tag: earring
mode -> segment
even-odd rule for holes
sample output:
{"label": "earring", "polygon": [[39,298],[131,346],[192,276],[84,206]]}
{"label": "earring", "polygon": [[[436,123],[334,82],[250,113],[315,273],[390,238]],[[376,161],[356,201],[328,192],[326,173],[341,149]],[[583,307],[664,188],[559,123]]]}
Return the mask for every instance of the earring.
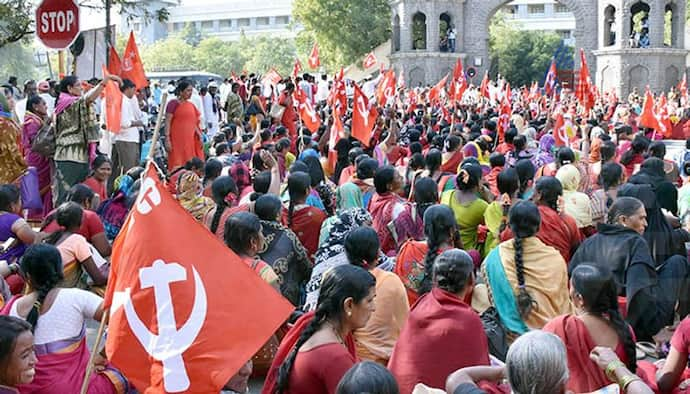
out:
{"label": "earring", "polygon": [[353,312],[349,312],[347,313],[348,317],[351,317],[352,313]]}

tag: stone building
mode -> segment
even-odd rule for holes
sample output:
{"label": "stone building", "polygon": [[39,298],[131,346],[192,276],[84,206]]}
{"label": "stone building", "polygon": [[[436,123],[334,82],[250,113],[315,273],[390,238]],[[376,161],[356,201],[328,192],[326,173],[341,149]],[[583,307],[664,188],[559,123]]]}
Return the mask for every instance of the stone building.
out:
{"label": "stone building", "polygon": [[[619,95],[626,95],[635,86],[649,85],[654,90],[666,89],[678,81],[685,67],[686,52],[684,48],[685,0],[558,0],[559,4],[565,6],[575,16],[575,29],[573,34],[576,47],[584,49],[592,76],[600,88],[615,89]],[[391,56],[391,63],[396,70],[403,73],[409,86],[433,84],[452,70],[458,58],[462,59],[466,69],[474,68],[479,79],[489,67],[489,27],[491,19],[498,10],[510,2],[509,0],[391,0],[393,34]],[[449,26],[454,26],[457,35],[454,53],[443,49],[441,39]],[[642,47],[630,41],[631,34],[636,33],[641,39],[642,24],[648,27],[647,35],[643,41],[649,39],[649,44]],[[671,21],[671,42],[664,43],[664,23],[667,19]],[[579,58],[575,66],[579,69]],[[646,22],[641,21],[646,14]]]}

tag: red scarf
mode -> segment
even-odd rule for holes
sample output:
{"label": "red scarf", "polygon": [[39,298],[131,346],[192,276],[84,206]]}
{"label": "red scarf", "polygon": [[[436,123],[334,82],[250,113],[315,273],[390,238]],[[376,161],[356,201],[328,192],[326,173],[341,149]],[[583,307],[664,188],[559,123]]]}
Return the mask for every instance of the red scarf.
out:
{"label": "red scarf", "polygon": [[464,158],[464,153],[463,155],[462,149],[457,149],[453,154],[446,162],[441,165],[440,170],[448,173],[457,174],[458,168],[460,164]]}
{"label": "red scarf", "polygon": [[397,246],[387,225],[393,220],[393,209],[395,204],[402,201],[400,197],[393,193],[388,192],[383,194],[376,193],[371,199],[369,203],[368,209],[371,214],[373,219],[372,226],[376,231],[379,237],[383,253],[388,254],[391,252],[395,252]]}

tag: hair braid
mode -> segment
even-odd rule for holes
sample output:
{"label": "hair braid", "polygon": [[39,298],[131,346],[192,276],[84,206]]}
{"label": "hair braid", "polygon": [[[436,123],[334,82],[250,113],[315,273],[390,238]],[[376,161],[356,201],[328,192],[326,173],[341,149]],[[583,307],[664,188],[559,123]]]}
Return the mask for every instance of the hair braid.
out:
{"label": "hair braid", "polygon": [[636,347],[631,334],[629,326],[623,319],[616,305],[616,307],[611,308],[608,312],[610,322],[624,346],[627,361],[626,365],[631,372],[636,373]]}
{"label": "hair braid", "polygon": [[516,235],[514,239],[515,257],[516,272],[518,285],[517,305],[521,318],[525,319],[528,317],[536,303],[532,297],[526,289],[525,284],[523,258],[522,238]]}
{"label": "hair braid", "polygon": [[438,249],[442,241],[438,239],[436,239],[429,237],[427,241],[428,250],[424,262],[424,266],[425,270],[424,275],[419,287],[418,292],[420,296],[427,293],[431,291],[432,286],[432,282],[433,266],[435,260],[439,253]]}
{"label": "hair braid", "polygon": [[210,228],[211,232],[215,234],[216,231],[218,227],[222,215],[227,207],[227,204],[223,202],[224,203],[219,203],[217,202],[216,206],[216,210],[212,219],[211,226]]}
{"label": "hair braid", "polygon": [[32,332],[34,332],[36,327],[40,312],[41,307],[47,296],[50,291],[57,286],[61,279],[61,277],[54,273],[43,285],[36,288],[36,291],[38,295],[36,300],[33,305],[26,319],[32,326]]}
{"label": "hair braid", "polygon": [[288,227],[292,227],[292,223],[295,205],[294,203],[294,199],[292,197],[289,202],[288,213]]}
{"label": "hair braid", "polygon": [[286,359],[280,366],[278,372],[278,377],[276,387],[276,392],[280,394],[288,390],[289,377],[295,360],[300,347],[316,333],[326,319],[326,312],[327,308],[321,307],[317,307],[313,320],[309,324],[302,332],[294,347]]}

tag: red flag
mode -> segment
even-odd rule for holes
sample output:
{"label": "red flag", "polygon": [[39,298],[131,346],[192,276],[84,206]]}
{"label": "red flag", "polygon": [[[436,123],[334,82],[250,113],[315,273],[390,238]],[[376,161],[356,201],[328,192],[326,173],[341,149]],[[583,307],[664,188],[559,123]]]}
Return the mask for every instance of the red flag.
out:
{"label": "red flag", "polygon": [[576,96],[580,103],[588,111],[593,108],[595,99],[592,88],[593,84],[590,75],[584,51],[581,47],[580,51],[581,67],[579,72],[576,90]]}
{"label": "red flag", "polygon": [[[122,117],[122,108],[123,96],[116,82],[108,80],[104,89],[105,113],[106,129],[111,132],[115,133],[119,133],[121,129]],[[110,74],[104,65],[102,69],[104,80]]]}
{"label": "red flag", "polygon": [[[294,309],[292,305],[260,278],[254,270],[189,215],[160,182],[154,165],[149,163],[138,198],[114,244],[111,269],[104,304],[111,309],[106,347],[108,359],[123,373],[140,393],[184,392],[207,393],[219,392],[232,376],[259,350]],[[242,315],[242,324],[227,324],[238,319]]]}
{"label": "red flag", "polygon": [[490,97],[489,84],[488,71],[486,71],[482,80],[480,87],[480,92],[481,96],[486,97],[488,100]]}
{"label": "red flag", "polygon": [[398,82],[398,86],[402,88],[405,88],[406,86],[406,84],[404,76],[404,71],[401,71],[399,77]]}
{"label": "red flag", "polygon": [[643,127],[651,128],[661,132],[661,128],[660,126],[654,110],[654,99],[648,87],[647,87],[644,100],[642,111],[638,120],[638,124]]}
{"label": "red flag", "polygon": [[342,116],[341,112],[340,107],[337,106],[333,108],[333,123],[331,127],[330,132],[328,146],[328,165],[331,171],[335,170],[337,159],[337,152],[335,149],[336,145],[341,137],[341,133],[344,129],[341,117]]}
{"label": "red flag", "polygon": [[142,89],[148,85],[148,83],[144,69],[143,64],[139,55],[137,46],[134,37],[133,32],[130,32],[129,38],[122,59],[122,73],[121,77],[123,78],[129,79],[136,85],[137,89]]}
{"label": "red flag", "polygon": [[377,63],[377,59],[373,51],[366,56],[363,62],[363,69],[365,70],[370,68],[376,65]]}
{"label": "red flag", "polygon": [[302,121],[305,126],[313,133],[317,132],[321,124],[321,120],[318,114],[314,108],[311,101],[303,90],[298,86],[295,91],[294,96],[298,105],[299,114]]}
{"label": "red flag", "polygon": [[678,86],[678,89],[680,93],[680,100],[681,106],[683,106],[687,105],[688,101],[688,93],[687,78],[687,74],[685,71],[682,78]]}
{"label": "red flag", "polygon": [[108,70],[109,74],[114,75],[120,76],[122,71],[120,58],[117,52],[113,46],[109,46],[109,59]]}
{"label": "red flag", "polygon": [[434,102],[440,99],[441,91],[445,92],[445,88],[447,81],[448,77],[447,73],[435,86],[430,89],[428,97],[431,104],[434,104]]}
{"label": "red flag", "polygon": [[295,59],[295,62],[293,68],[292,77],[295,78],[299,75],[298,74],[302,71],[302,65],[299,59]]}
{"label": "red flag", "polygon": [[659,132],[666,138],[671,138],[673,125],[671,121],[667,106],[667,101],[665,95],[661,94],[657,107],[657,118],[660,128]]}
{"label": "red flag", "polygon": [[308,59],[308,63],[310,68],[312,69],[316,69],[320,66],[320,62],[318,44],[315,42],[312,49]]}
{"label": "red flag", "polygon": [[565,115],[564,116],[562,108],[558,107],[556,111],[557,112],[555,126],[554,124],[553,135],[555,142],[555,146],[570,146],[570,140],[574,135],[574,129],[571,114]]}
{"label": "red flag", "polygon": [[551,96],[555,90],[557,74],[557,71],[555,59],[553,58],[545,79],[544,86],[545,92],[547,96]]}
{"label": "red flag", "polygon": [[347,106],[347,95],[345,83],[344,78],[344,70],[341,68],[340,72],[334,78],[333,85],[327,99],[327,104],[332,107],[340,106],[341,114]]}
{"label": "red flag", "polygon": [[390,101],[395,98],[396,94],[396,79],[394,70],[390,69],[383,76],[377,88],[376,93],[376,98],[379,106],[384,107]]}
{"label": "red flag", "polygon": [[417,106],[417,95],[413,88],[408,91],[407,102],[408,108],[407,113],[411,113],[415,111]]}
{"label": "red flag", "polygon": [[266,74],[263,78],[262,81],[265,83],[267,83],[275,86],[276,85],[283,79],[281,75],[274,69],[276,68],[271,68]]}
{"label": "red flag", "polygon": [[505,95],[504,93],[499,112],[499,117],[497,125],[498,142],[502,143],[504,139],[505,132],[509,129],[510,125],[510,119],[512,111],[511,96],[510,90],[510,86],[508,83],[506,93]]}
{"label": "red flag", "polygon": [[373,128],[374,128],[378,114],[376,108],[370,103],[368,98],[364,95],[359,86],[355,83],[354,88],[355,89],[354,96],[351,135],[360,141],[364,146],[369,147]]}
{"label": "red flag", "polygon": [[467,82],[464,71],[462,61],[461,59],[458,59],[455,67],[453,73],[453,78],[451,82],[450,95],[450,100],[453,105],[457,102],[461,101],[464,93],[467,88]]}

